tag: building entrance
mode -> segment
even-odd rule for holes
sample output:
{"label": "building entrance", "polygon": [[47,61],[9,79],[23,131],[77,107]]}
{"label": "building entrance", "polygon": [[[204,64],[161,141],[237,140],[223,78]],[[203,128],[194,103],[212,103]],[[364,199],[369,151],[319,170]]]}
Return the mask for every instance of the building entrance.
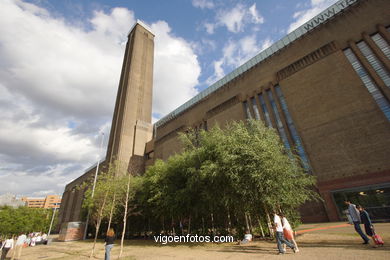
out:
{"label": "building entrance", "polygon": [[347,207],[344,203],[345,200],[348,200],[357,205],[362,205],[366,209],[370,216],[372,220],[379,221],[386,221],[390,220],[390,183],[386,183],[384,184],[374,185],[357,187],[349,189],[345,189],[332,191],[332,196],[335,203],[337,207],[339,216],[342,219],[346,220],[347,218],[345,211]]}

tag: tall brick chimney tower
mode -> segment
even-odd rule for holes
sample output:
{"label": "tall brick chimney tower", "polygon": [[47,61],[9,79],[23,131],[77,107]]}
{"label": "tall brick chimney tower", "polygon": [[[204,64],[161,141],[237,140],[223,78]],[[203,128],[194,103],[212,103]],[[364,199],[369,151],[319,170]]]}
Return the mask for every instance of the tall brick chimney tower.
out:
{"label": "tall brick chimney tower", "polygon": [[[138,174],[144,172],[144,155],[146,143],[152,139],[153,128],[151,122],[152,108],[153,71],[154,49],[154,35],[143,22],[137,21],[129,33],[125,53],[112,123],[107,151],[106,158],[100,165],[101,169],[107,166],[115,160],[119,160],[122,167],[131,174]],[[85,231],[85,224],[82,220],[81,212],[84,195],[85,190],[79,189],[83,183],[89,179],[93,178],[97,171],[97,164],[87,169],[84,174],[66,185],[63,195],[59,215],[58,228],[60,232],[59,240],[64,241],[81,239]]]}
{"label": "tall brick chimney tower", "polygon": [[130,172],[135,171],[135,172],[142,171],[145,145],[152,137],[153,128],[151,123],[152,111],[153,70],[154,50],[154,35],[148,27],[142,21],[138,21],[130,31],[128,37],[117,96],[107,151],[106,160],[109,163],[115,160],[119,160],[121,164],[128,168]]}

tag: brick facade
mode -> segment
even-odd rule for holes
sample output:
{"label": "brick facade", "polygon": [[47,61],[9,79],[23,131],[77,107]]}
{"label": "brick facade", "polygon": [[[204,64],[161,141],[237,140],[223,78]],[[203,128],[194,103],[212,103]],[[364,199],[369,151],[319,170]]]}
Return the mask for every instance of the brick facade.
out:
{"label": "brick facade", "polygon": [[[390,101],[390,88],[364,55],[358,46],[362,40],[367,44],[382,65],[384,71],[390,72],[390,62],[384,51],[371,37],[377,33],[385,44],[390,44],[389,21],[390,0],[341,0],[334,6],[349,5],[329,19],[301,35],[283,47],[273,46],[264,51],[265,58],[258,62],[248,65],[246,70],[234,71],[225,77],[230,80],[221,79],[221,85],[208,92],[185,108],[176,110],[155,124],[153,139],[151,137],[152,126],[144,122],[150,114],[150,103],[145,102],[146,109],[133,108],[127,113],[140,113],[141,118],[139,122],[134,118],[130,135],[141,139],[127,144],[128,134],[120,131],[125,120],[123,106],[129,100],[120,98],[127,91],[123,86],[129,76],[136,77],[140,76],[126,74],[126,58],[143,50],[131,48],[127,48],[116,105],[106,161],[110,161],[114,154],[127,153],[125,160],[137,173],[142,172],[157,159],[165,159],[181,150],[178,133],[189,128],[198,128],[209,129],[216,124],[223,126],[226,122],[233,120],[244,120],[249,116],[268,122],[280,132],[280,126],[285,130],[285,141],[293,145],[299,144],[310,166],[311,172],[317,179],[317,189],[325,202],[310,202],[301,208],[302,218],[305,222],[332,221],[340,220],[331,192],[337,190],[390,182],[390,125],[387,116],[374,97],[353,67],[344,50],[351,50],[384,100]],[[80,211],[74,209],[75,202],[82,200],[82,195],[78,194],[76,200],[73,189],[93,173],[93,169],[67,186],[64,193],[64,200],[60,213],[60,222],[80,220]],[[151,98],[151,85],[138,87],[143,99]],[[329,8],[325,16],[334,10]],[[152,66],[148,55],[148,67]],[[135,143],[138,147],[129,153],[129,149],[134,149]],[[280,91],[285,99],[281,100]],[[265,110],[269,111],[267,119]],[[152,58],[154,52],[149,52]],[[250,106],[244,109],[245,104]]]}

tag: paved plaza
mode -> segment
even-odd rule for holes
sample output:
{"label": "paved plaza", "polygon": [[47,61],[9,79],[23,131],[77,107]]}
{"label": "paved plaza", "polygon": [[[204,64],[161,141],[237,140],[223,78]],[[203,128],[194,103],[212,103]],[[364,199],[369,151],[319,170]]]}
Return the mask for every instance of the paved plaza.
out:
{"label": "paved plaza", "polygon": [[[390,241],[390,223],[376,224],[376,229],[385,242],[385,246],[377,248],[367,245],[362,245],[360,237],[354,232],[353,226],[343,225],[346,223],[322,223],[318,224],[309,224],[301,225],[298,229],[299,234],[297,238],[297,242],[301,251],[295,254],[290,250],[283,256],[277,255],[276,244],[274,241],[269,241],[259,240],[247,245],[227,244],[176,244],[162,245],[158,244],[153,241],[137,240],[131,240],[127,241],[124,249],[124,253],[121,259],[134,259],[138,260],[155,259],[200,259],[205,260],[210,259],[214,260],[219,259],[330,259],[373,259],[377,260],[382,259],[390,259],[390,244],[386,242]],[[43,245],[24,249],[22,260],[48,259],[57,260],[89,259],[92,243],[89,239],[88,241],[61,242],[54,242],[47,246]],[[103,242],[99,241],[97,245],[97,251],[95,259],[104,259],[104,249]],[[115,241],[117,242],[112,252],[111,259],[118,259],[119,249],[119,241]]]}

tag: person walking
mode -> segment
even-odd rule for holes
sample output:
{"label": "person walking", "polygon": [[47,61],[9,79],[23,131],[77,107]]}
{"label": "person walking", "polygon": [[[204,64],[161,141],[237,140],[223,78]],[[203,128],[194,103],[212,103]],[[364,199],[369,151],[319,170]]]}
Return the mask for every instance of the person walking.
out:
{"label": "person walking", "polygon": [[12,236],[10,239],[6,239],[3,243],[1,249],[2,253],[1,256],[1,260],[5,260],[7,255],[9,251],[9,250],[13,249],[14,245],[14,241]]}
{"label": "person walking", "polygon": [[284,238],[283,231],[283,227],[280,216],[279,216],[277,212],[274,212],[274,228],[276,232],[276,239],[278,250],[279,251],[278,254],[284,254],[285,252],[285,250],[283,248],[283,244],[285,244],[289,247],[294,251],[295,254],[296,250],[295,246]]}
{"label": "person walking", "polygon": [[[362,224],[364,224],[365,230],[366,235],[372,238],[373,242],[375,240],[374,237],[375,233],[373,224],[372,223],[369,215],[367,211],[360,205],[358,205],[357,208],[359,210]],[[374,243],[373,247],[377,247],[378,246]]]}
{"label": "person walking", "polygon": [[361,222],[360,213],[357,209],[355,204],[353,204],[349,201],[344,201],[344,202],[348,207],[348,212],[353,222],[354,227],[356,232],[360,235],[364,242],[362,243],[365,244],[369,244],[369,239],[362,231],[360,225]]}
{"label": "person walking", "polygon": [[284,236],[287,240],[292,242],[294,244],[295,248],[295,252],[299,252],[299,249],[295,240],[294,237],[293,231],[290,224],[287,219],[283,213],[281,213],[280,216],[282,221],[283,231]]}
{"label": "person walking", "polygon": [[114,245],[115,237],[115,233],[113,229],[111,228],[110,228],[107,233],[105,239],[105,260],[110,260],[110,252]]}
{"label": "person walking", "polygon": [[27,237],[24,233],[21,233],[17,239],[15,246],[15,249],[12,256],[11,260],[14,260],[16,255],[16,259],[20,260],[22,249],[25,243],[26,243]]}

